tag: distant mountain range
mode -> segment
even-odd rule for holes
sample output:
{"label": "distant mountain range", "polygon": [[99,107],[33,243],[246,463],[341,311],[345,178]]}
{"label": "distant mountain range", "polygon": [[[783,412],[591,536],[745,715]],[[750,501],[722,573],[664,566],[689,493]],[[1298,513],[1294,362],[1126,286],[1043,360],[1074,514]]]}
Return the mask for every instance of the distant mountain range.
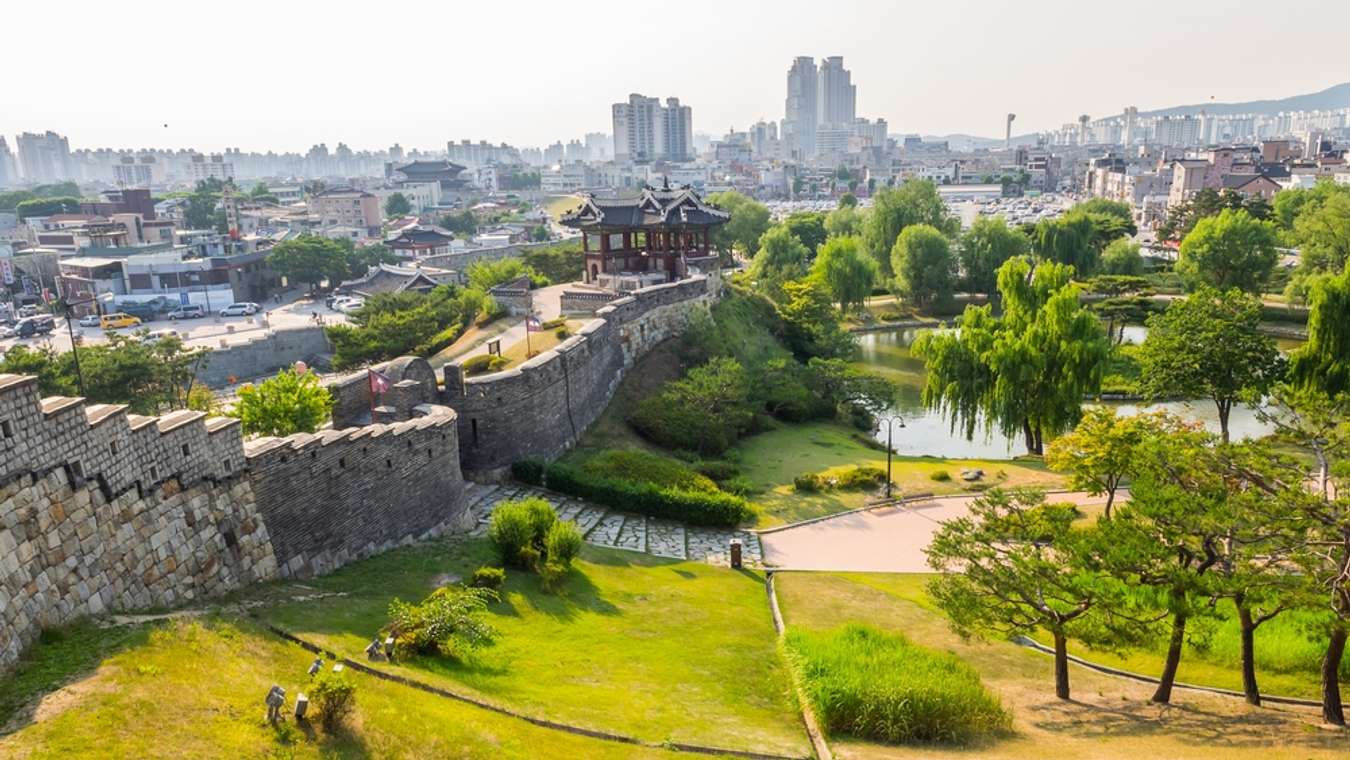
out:
{"label": "distant mountain range", "polygon": [[[1324,110],[1350,107],[1350,81],[1330,87],[1318,92],[1277,99],[1258,100],[1234,103],[1221,103],[1215,102],[1177,106],[1147,111],[1140,111],[1139,116],[1169,116],[1192,115],[1202,112],[1219,115],[1244,113],[1259,114],[1272,114],[1284,111],[1309,110]],[[945,135],[922,135],[924,141],[948,141],[952,150],[969,150],[1001,148],[1005,141],[1000,138],[990,138],[957,133]],[[1013,135],[1012,140],[1013,145],[1035,145],[1036,133]]]}

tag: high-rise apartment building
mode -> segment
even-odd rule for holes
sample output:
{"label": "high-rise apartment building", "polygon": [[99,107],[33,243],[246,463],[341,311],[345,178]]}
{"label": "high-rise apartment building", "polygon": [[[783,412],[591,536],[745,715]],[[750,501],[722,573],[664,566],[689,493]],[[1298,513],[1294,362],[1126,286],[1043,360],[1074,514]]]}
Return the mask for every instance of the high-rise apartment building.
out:
{"label": "high-rise apartment building", "polygon": [[0,188],[16,185],[18,180],[16,163],[4,137],[0,135]]}
{"label": "high-rise apartment building", "polygon": [[823,61],[819,69],[818,106],[818,124],[836,127],[853,125],[856,116],[856,88],[851,82],[851,73],[844,68],[842,56],[830,56]]}
{"label": "high-rise apartment building", "polygon": [[612,104],[612,115],[614,154],[615,159],[623,162],[644,163],[655,160],[685,161],[694,157],[691,107],[681,105],[678,98],[668,98],[664,106],[658,98],[647,97],[634,93],[629,96],[628,102]]}
{"label": "high-rise apartment building", "polygon": [[785,150],[800,159],[808,158],[816,154],[816,135],[818,123],[818,103],[819,75],[813,58],[808,56],[798,56],[787,73],[787,89],[782,134]]}
{"label": "high-rise apartment building", "polygon": [[70,149],[67,138],[50,131],[42,134],[24,133],[17,137],[16,142],[20,172],[25,180],[31,183],[44,183],[64,181],[72,177]]}

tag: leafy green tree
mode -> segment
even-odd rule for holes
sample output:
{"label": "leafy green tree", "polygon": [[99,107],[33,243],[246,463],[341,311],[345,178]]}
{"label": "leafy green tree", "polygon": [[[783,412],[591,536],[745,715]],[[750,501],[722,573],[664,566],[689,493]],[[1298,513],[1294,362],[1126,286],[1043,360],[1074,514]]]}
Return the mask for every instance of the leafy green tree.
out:
{"label": "leafy green tree", "polygon": [[711,194],[705,199],[709,204],[730,214],[731,218],[724,224],[714,227],[711,238],[714,245],[720,250],[728,252],[736,250],[747,256],[754,255],[760,238],[770,225],[770,213],[767,207],[751,198],[735,191],[725,191]]}
{"label": "leafy green tree", "polygon": [[807,359],[811,357],[842,358],[851,356],[857,348],[852,336],[841,328],[829,292],[817,278],[807,277],[799,280],[784,282],[781,287],[781,294],[777,308],[784,325],[783,339],[798,359]]}
{"label": "leafy green tree", "polygon": [[1133,219],[1133,213],[1129,204],[1122,201],[1114,201],[1103,198],[1092,198],[1072,206],[1073,211],[1089,214],[1101,214],[1113,217],[1120,221],[1123,234],[1127,236],[1133,236],[1138,231]]}
{"label": "leafy green tree", "polygon": [[219,213],[217,210],[223,190],[223,184],[214,177],[197,183],[193,192],[187,198],[188,202],[184,210],[184,222],[188,228],[196,230],[216,229],[223,225],[223,208]]}
{"label": "leafy green tree", "polygon": [[1020,230],[1009,228],[1002,216],[991,217],[979,216],[969,230],[959,239],[958,254],[964,274],[965,287],[971,291],[994,295],[997,287],[996,274],[998,269],[1009,259],[1027,254],[1030,249],[1030,242]]}
{"label": "leafy green tree", "polygon": [[948,301],[954,293],[957,273],[957,262],[946,236],[935,228],[925,224],[908,225],[898,238],[891,252],[892,269],[895,273],[897,290],[916,305],[923,306],[936,302]]}
{"label": "leafy green tree", "polygon": [[768,295],[775,296],[784,282],[799,279],[807,274],[810,249],[785,225],[776,225],[764,233],[759,242],[759,248],[750,265],[750,275]]}
{"label": "leafy green tree", "polygon": [[391,294],[378,294],[366,300],[365,305],[349,317],[350,324],[331,326],[325,331],[334,348],[333,363],[336,369],[346,369],[405,355],[429,356],[451,344],[475,318],[489,307],[490,300],[483,291],[472,288],[462,289],[443,284],[426,293],[410,292]]}
{"label": "leafy green tree", "polygon": [[245,385],[240,388],[237,402],[232,413],[239,418],[244,433],[272,436],[283,436],[303,432],[315,432],[330,416],[334,401],[328,390],[321,385],[317,376],[310,372],[299,373],[292,369],[286,369],[257,385]]}
{"label": "leafy green tree", "polygon": [[29,190],[14,190],[10,191],[0,191],[0,210],[16,211],[19,203],[37,198],[36,194]]}
{"label": "leafy green tree", "polygon": [[43,217],[58,214],[71,214],[80,212],[80,201],[78,197],[59,197],[55,198],[45,197],[21,201],[17,204],[16,209],[20,220],[36,217]]}
{"label": "leafy green tree", "polygon": [[957,331],[924,332],[914,343],[911,353],[924,361],[927,375],[922,397],[926,408],[940,410],[971,440],[978,424],[1009,438],[1021,431],[1029,452],[1042,454],[1044,440],[1071,428],[1080,418],[1082,398],[1098,391],[1110,345],[1098,319],[1079,304],[1079,289],[1071,284],[1073,268],[1053,262],[1032,263],[1026,256],[1007,260],[998,272],[998,288],[1002,298],[1003,315],[995,318],[991,306],[968,306],[957,322]]}
{"label": "leafy green tree", "polygon": [[440,226],[451,232],[466,236],[471,236],[477,233],[477,219],[471,211],[465,210],[460,212],[443,215],[439,220]]}
{"label": "leafy green tree", "polygon": [[1104,508],[1105,518],[1110,519],[1117,490],[1136,472],[1140,463],[1140,447],[1151,439],[1191,429],[1191,425],[1176,416],[1161,412],[1120,416],[1112,406],[1096,406],[1087,410],[1074,430],[1051,441],[1045,453],[1045,464],[1053,470],[1070,473],[1070,488],[1087,491],[1095,496],[1104,494],[1108,497]]}
{"label": "leafy green tree", "polygon": [[1139,245],[1126,237],[1120,237],[1107,245],[1102,254],[1100,269],[1101,273],[1106,275],[1129,276],[1142,276],[1145,268]]}
{"label": "leafy green tree", "polygon": [[272,269],[292,282],[307,283],[313,292],[324,279],[334,284],[351,277],[351,263],[348,259],[350,240],[345,247],[341,242],[311,235],[306,235],[277,243],[269,252],[266,259]]}
{"label": "leafy green tree", "polygon": [[1180,240],[1187,236],[1200,220],[1217,215],[1224,210],[1245,211],[1255,219],[1262,220],[1272,216],[1272,210],[1267,201],[1259,196],[1248,196],[1229,189],[1220,192],[1211,188],[1204,188],[1196,193],[1192,198],[1170,208],[1167,217],[1157,231],[1162,240]]}
{"label": "leafy green tree", "polygon": [[842,205],[827,214],[824,223],[828,237],[849,237],[863,235],[867,213],[855,205]]}
{"label": "leafy green tree", "polygon": [[1294,237],[1300,249],[1300,270],[1337,273],[1343,270],[1350,257],[1350,189],[1330,195],[1324,202],[1308,207],[1294,222]]}
{"label": "leafy green tree", "polygon": [[395,264],[399,262],[399,257],[395,255],[389,247],[380,243],[376,243],[357,247],[348,240],[338,241],[344,244],[344,254],[347,264],[346,273],[338,279],[355,279],[365,276],[370,268],[382,264]]}
{"label": "leafy green tree", "polygon": [[1072,266],[1075,271],[1086,277],[1096,272],[1099,260],[1098,251],[1094,245],[1099,233],[1091,216],[1081,213],[1070,213],[1056,218],[1043,220],[1036,225],[1036,253],[1044,259]]}
{"label": "leafy green tree", "polygon": [[1204,288],[1185,298],[1173,301],[1163,313],[1151,316],[1147,322],[1148,334],[1138,353],[1141,368],[1140,389],[1148,398],[1209,398],[1216,404],[1223,442],[1229,442],[1229,418],[1232,407],[1240,401],[1255,403],[1283,376],[1284,364],[1272,339],[1259,332],[1261,306],[1258,300],[1235,289],[1223,292]]}
{"label": "leafy green tree", "polygon": [[1291,380],[1301,388],[1319,390],[1333,397],[1350,392],[1350,270],[1339,275],[1320,278],[1313,286],[1310,301],[1307,342],[1291,354],[1289,370]]}
{"label": "leafy green tree", "polygon": [[510,258],[493,261],[486,260],[473,263],[467,269],[465,273],[469,281],[470,287],[486,292],[492,288],[522,277],[529,277],[532,287],[548,286],[548,280],[530,269],[520,258]]}
{"label": "leafy green tree", "polygon": [[950,236],[954,236],[959,230],[959,221],[950,215],[934,184],[928,180],[909,179],[897,188],[882,188],[873,197],[873,204],[863,227],[863,239],[867,250],[877,264],[882,280],[888,280],[895,274],[891,269],[891,252],[904,227],[916,224],[927,224]]}
{"label": "leafy green tree", "polygon": [[1102,636],[1093,608],[1109,598],[1111,586],[1081,560],[1087,553],[1079,548],[1087,532],[1073,528],[1078,515],[1070,504],[1046,504],[1044,493],[1038,491],[993,489],[969,504],[968,514],[943,522],[926,550],[929,566],[942,575],[928,584],[928,593],[947,616],[952,629],[964,637],[993,634],[1001,638],[1047,632],[1053,637],[1056,696],[1061,699],[1070,699],[1067,639],[1091,640]]}
{"label": "leafy green tree", "polygon": [[838,208],[856,208],[859,202],[857,196],[850,192],[840,196],[838,203]]}
{"label": "leafy green tree", "polygon": [[412,205],[408,198],[400,192],[395,192],[388,197],[384,206],[385,215],[388,217],[399,217],[404,216],[412,212]]}
{"label": "leafy green tree", "polygon": [[785,228],[807,248],[809,252],[813,255],[828,236],[825,226],[825,214],[812,212],[795,212],[787,217],[782,223]]}
{"label": "leafy green tree", "polygon": [[522,258],[527,267],[553,283],[566,283],[581,279],[583,271],[583,260],[580,241],[574,240],[553,245],[527,249],[522,251]]}
{"label": "leafy green tree", "polygon": [[1205,285],[1221,289],[1237,288],[1250,293],[1259,293],[1278,262],[1275,233],[1271,225],[1252,216],[1245,210],[1234,211],[1225,209],[1216,215],[1201,219],[1182,241],[1175,270],[1192,289]]}
{"label": "leafy green tree", "polygon": [[[135,413],[152,415],[171,409],[185,408],[196,373],[210,357],[205,349],[188,349],[176,336],[146,343],[138,335],[128,336],[113,333],[105,344],[83,346],[79,352],[80,369],[84,379],[84,396],[92,403],[127,404]],[[81,395],[72,353],[19,345],[11,348],[0,363],[0,372],[34,375],[39,378],[39,389],[43,395]]]}
{"label": "leafy green tree", "polygon": [[812,275],[820,280],[838,304],[841,311],[846,312],[862,306],[877,280],[878,275],[876,263],[866,252],[861,240],[855,237],[832,238],[820,247],[812,267]]}
{"label": "leafy green tree", "polygon": [[666,384],[661,392],[641,401],[629,422],[641,433],[657,443],[672,449],[690,451],[706,455],[718,455],[733,445],[738,437],[750,428],[754,418],[749,375],[737,361],[729,357],[716,357],[703,365],[690,370],[684,378]]}

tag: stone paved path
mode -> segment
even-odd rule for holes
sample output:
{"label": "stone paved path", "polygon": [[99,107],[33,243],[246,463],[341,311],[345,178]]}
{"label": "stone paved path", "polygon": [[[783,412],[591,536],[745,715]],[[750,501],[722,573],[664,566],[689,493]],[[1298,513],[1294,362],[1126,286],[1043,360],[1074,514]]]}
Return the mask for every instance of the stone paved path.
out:
{"label": "stone paved path", "polygon": [[513,484],[499,485],[471,484],[468,490],[469,508],[476,521],[472,535],[485,535],[491,512],[503,501],[533,496],[543,498],[552,504],[561,518],[576,523],[588,543],[671,558],[700,561],[723,566],[729,565],[729,543],[732,538],[742,539],[743,561],[747,566],[763,566],[763,553],[759,536],[749,531],[695,527],[611,509],[540,488]]}

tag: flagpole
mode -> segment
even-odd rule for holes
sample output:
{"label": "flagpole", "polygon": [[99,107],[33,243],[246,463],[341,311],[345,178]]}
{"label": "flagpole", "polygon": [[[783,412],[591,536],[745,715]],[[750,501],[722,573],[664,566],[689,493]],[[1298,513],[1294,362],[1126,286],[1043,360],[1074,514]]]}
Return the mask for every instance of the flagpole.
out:
{"label": "flagpole", "polygon": [[533,317],[532,292],[529,287],[529,283],[527,281],[527,314],[525,322],[527,350],[526,360],[532,356],[532,349],[530,339],[530,321]]}
{"label": "flagpole", "polygon": [[371,369],[368,367],[367,381],[370,405],[371,420],[371,424],[376,423],[376,418],[375,411],[376,407],[375,396],[375,384]]}

